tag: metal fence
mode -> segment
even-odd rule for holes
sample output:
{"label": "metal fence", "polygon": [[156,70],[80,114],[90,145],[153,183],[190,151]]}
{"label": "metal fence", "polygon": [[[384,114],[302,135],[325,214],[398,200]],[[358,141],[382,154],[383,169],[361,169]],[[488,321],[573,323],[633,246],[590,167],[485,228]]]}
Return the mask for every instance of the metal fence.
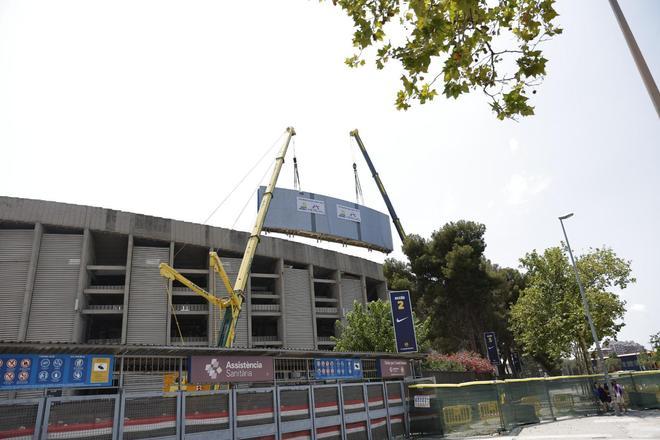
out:
{"label": "metal fence", "polygon": [[156,392],[56,397],[0,401],[0,439],[99,439],[104,440],[127,439],[304,439],[373,440],[403,438],[407,433],[406,390],[402,381],[313,385],[279,386],[196,392]]}
{"label": "metal fence", "polygon": [[[413,434],[456,436],[490,435],[522,425],[599,413],[608,410],[598,399],[595,384],[604,384],[603,375],[569,376],[498,381],[486,381],[455,384],[413,385],[409,387],[410,397],[415,403],[410,405],[410,429]],[[624,398],[626,407],[630,409],[660,408],[660,371],[614,373],[609,379],[614,379],[625,388]]]}

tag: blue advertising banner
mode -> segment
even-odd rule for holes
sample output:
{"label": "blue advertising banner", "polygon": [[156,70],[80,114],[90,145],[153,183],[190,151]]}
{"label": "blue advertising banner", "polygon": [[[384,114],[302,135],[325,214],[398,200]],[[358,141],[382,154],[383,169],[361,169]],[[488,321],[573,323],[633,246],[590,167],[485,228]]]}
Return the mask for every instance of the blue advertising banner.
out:
{"label": "blue advertising banner", "polygon": [[0,389],[8,390],[17,389],[42,388],[80,387],[96,387],[111,386],[114,361],[114,357],[110,355],[42,355],[20,354],[0,355]]}
{"label": "blue advertising banner", "polygon": [[359,379],[363,377],[360,359],[332,358],[321,358],[319,359],[314,359],[315,373],[315,379]]}
{"label": "blue advertising banner", "polygon": [[390,298],[392,317],[396,342],[397,352],[401,353],[414,352],[418,351],[411,304],[410,295],[409,291],[393,291],[389,292]]}
{"label": "blue advertising banner", "polygon": [[486,346],[488,358],[493,365],[500,365],[500,359],[495,332],[484,332],[484,339]]}

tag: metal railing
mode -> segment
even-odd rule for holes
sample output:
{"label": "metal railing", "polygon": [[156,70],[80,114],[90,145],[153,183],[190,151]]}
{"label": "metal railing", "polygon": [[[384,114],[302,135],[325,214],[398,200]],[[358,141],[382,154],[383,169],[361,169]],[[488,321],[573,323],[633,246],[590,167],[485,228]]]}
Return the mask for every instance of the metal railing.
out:
{"label": "metal railing", "polygon": [[173,304],[173,306],[176,312],[204,312],[208,311],[208,304]]}
{"label": "metal railing", "polygon": [[261,311],[266,312],[280,312],[280,305],[278,304],[252,304],[252,311],[256,311],[257,312]]}
{"label": "metal railing", "polygon": [[198,438],[233,439],[271,437],[275,439],[296,438],[336,438],[340,439],[361,438],[372,440],[402,438],[409,432],[404,385],[401,381],[345,384],[281,386],[195,392],[174,392],[123,393],[108,395],[72,396],[0,401],[0,438],[30,438],[34,439],[79,438],[117,440],[127,438],[157,438],[182,439]]}
{"label": "metal railing", "polygon": [[101,305],[95,304],[97,305],[87,305],[85,306],[85,310],[108,310],[119,311],[123,310],[123,305],[110,305],[112,304],[106,305]]}

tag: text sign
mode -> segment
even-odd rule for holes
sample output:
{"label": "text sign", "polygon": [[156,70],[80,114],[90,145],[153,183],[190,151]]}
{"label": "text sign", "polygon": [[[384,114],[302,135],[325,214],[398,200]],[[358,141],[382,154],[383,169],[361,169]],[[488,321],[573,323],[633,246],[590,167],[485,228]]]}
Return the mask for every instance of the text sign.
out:
{"label": "text sign", "polygon": [[409,291],[394,291],[389,292],[391,308],[397,351],[401,353],[418,351]]}
{"label": "text sign", "polygon": [[0,355],[0,389],[56,388],[71,387],[96,387],[111,386],[114,358],[110,355],[66,355],[62,354],[48,355],[14,354]]}
{"label": "text sign", "polygon": [[409,362],[405,360],[395,359],[380,359],[378,365],[379,376],[382,378],[407,377],[411,375]]}
{"label": "text sign", "polygon": [[431,396],[429,395],[417,395],[415,396],[414,397],[414,407],[417,408],[429,408],[431,407],[430,402]]}
{"label": "text sign", "polygon": [[273,358],[262,356],[191,356],[189,362],[188,369],[189,367],[190,383],[210,383],[253,382],[272,382],[274,378]]}
{"label": "text sign", "polygon": [[500,360],[496,337],[495,332],[484,332],[484,339],[486,346],[488,358],[493,365],[500,365]]}
{"label": "text sign", "polygon": [[321,359],[314,359],[315,373],[315,379],[359,379],[363,377],[360,359],[327,358],[323,358]]}

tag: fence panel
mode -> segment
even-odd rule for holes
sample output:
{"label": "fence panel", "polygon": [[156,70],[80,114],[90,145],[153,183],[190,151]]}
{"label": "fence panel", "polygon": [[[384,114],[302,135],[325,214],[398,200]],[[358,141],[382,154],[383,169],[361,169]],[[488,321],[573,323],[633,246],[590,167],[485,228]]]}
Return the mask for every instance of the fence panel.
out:
{"label": "fence panel", "polygon": [[317,438],[332,440],[342,440],[342,426],[340,389],[338,385],[315,385],[312,390],[313,403],[314,409],[314,422]]}
{"label": "fence panel", "polygon": [[309,386],[290,386],[286,387],[278,387],[278,396],[280,420],[279,422],[280,430],[283,439],[307,439],[312,438],[312,433],[314,429],[312,414],[310,410],[311,406],[311,390]]}
{"label": "fence panel", "polygon": [[119,395],[108,395],[106,396],[85,396],[51,397],[46,400],[41,434],[41,438],[48,439],[66,439],[70,438],[87,439],[112,440],[115,436],[116,429],[115,422],[118,413]]}
{"label": "fence panel", "polygon": [[382,382],[365,384],[368,404],[369,422],[372,439],[379,439],[390,438],[388,418],[388,414],[385,403],[385,396],[384,385]]}
{"label": "fence panel", "polygon": [[232,414],[232,403],[231,392],[227,391],[211,391],[205,392],[183,393],[182,408],[183,419],[182,428],[182,434],[184,439],[232,439],[232,425],[230,422],[230,414]]}
{"label": "fence panel", "polygon": [[236,439],[257,438],[274,438],[277,434],[276,412],[277,408],[277,395],[274,388],[247,388],[245,389],[234,389],[234,414],[235,416],[234,427]]}
{"label": "fence panel", "polygon": [[543,381],[547,387],[555,417],[571,417],[581,415],[593,414],[599,411],[599,407],[596,398],[594,387],[594,378],[549,378]]}
{"label": "fence panel", "polygon": [[385,386],[387,410],[389,420],[390,432],[390,436],[393,438],[400,438],[404,437],[406,433],[404,408],[402,396],[403,396],[402,388],[404,383],[400,382],[386,382]]}
{"label": "fence panel", "polygon": [[357,384],[341,384],[342,406],[344,415],[343,420],[347,440],[370,440],[370,432],[368,424],[368,411],[365,400],[365,385],[361,383]]}
{"label": "fence panel", "polygon": [[29,438],[38,439],[43,413],[45,399],[22,399],[20,400],[0,400],[0,438],[20,438],[25,439]]}
{"label": "fence panel", "polygon": [[628,395],[631,408],[638,409],[660,409],[660,374],[656,370],[651,372],[640,372],[630,374],[630,383],[624,385]]}
{"label": "fence panel", "polygon": [[141,393],[139,394],[124,394],[122,398],[123,402],[120,414],[120,438],[126,440],[156,438],[161,439],[175,439],[179,437],[179,430],[178,417],[180,405],[180,394],[168,395],[161,393]]}

